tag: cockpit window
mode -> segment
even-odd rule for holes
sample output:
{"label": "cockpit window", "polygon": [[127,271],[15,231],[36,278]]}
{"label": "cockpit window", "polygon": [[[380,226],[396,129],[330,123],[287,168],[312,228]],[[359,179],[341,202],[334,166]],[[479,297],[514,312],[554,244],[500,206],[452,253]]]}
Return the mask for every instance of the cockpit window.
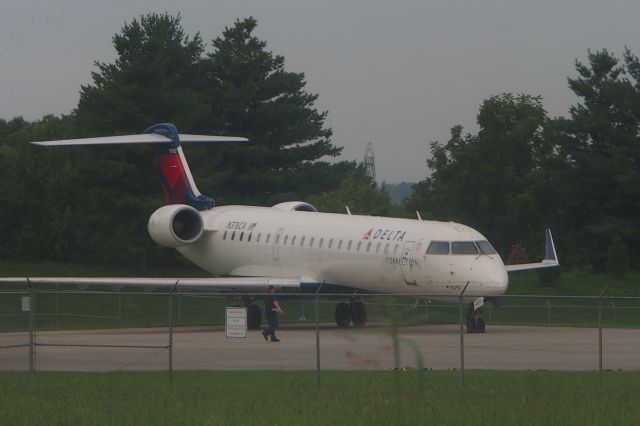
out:
{"label": "cockpit window", "polygon": [[473,255],[478,254],[478,250],[475,244],[469,241],[469,242],[451,242],[452,250],[452,254],[457,255]]}
{"label": "cockpit window", "polygon": [[487,241],[476,241],[476,243],[482,254],[488,254],[486,255],[496,254],[497,252],[493,246]]}
{"label": "cockpit window", "polygon": [[449,242],[443,241],[432,241],[428,247],[427,252],[427,254],[449,254]]}

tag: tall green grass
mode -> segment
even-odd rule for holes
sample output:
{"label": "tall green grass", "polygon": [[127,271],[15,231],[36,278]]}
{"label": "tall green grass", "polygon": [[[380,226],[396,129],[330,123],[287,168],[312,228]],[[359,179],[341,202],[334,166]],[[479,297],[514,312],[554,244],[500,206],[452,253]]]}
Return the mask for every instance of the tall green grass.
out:
{"label": "tall green grass", "polygon": [[93,425],[113,424],[132,425],[387,425],[433,424],[442,425],[488,425],[507,424],[530,425],[580,425],[593,424],[634,425],[640,418],[640,394],[637,390],[640,373],[606,372],[601,386],[597,373],[467,371],[464,388],[460,386],[457,372],[421,370],[403,372],[325,372],[317,387],[314,372],[177,372],[170,382],[167,372],[105,373],[38,373],[34,385],[30,388],[26,373],[0,373],[0,423],[10,425],[30,424]]}

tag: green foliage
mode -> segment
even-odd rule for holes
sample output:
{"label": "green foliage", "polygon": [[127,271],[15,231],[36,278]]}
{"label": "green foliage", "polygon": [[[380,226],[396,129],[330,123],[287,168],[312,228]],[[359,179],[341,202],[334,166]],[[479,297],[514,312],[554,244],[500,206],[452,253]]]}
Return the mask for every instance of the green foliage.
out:
{"label": "green foliage", "polygon": [[557,268],[549,268],[539,269],[536,271],[540,282],[543,286],[549,286],[553,285],[557,282],[561,275],[563,269],[555,267]]}
{"label": "green foliage", "polygon": [[39,372],[34,385],[30,387],[27,373],[4,372],[0,376],[0,384],[4,391],[0,396],[0,409],[6,424],[108,424],[131,425],[147,424],[162,425],[190,424],[209,425],[225,424],[258,425],[385,425],[429,423],[447,425],[507,424],[534,425],[636,424],[640,414],[637,387],[639,372],[608,372],[601,376],[597,372],[497,371],[466,370],[465,387],[460,387],[458,371],[413,370],[400,372],[378,371],[322,371],[319,387],[313,371],[275,371],[240,372],[174,371],[171,381],[166,372],[145,372],[73,373]]}
{"label": "green foliage", "polygon": [[305,74],[286,70],[284,57],[269,51],[267,43],[254,35],[258,22],[253,18],[238,20],[207,46],[198,34],[186,35],[179,16],[151,13],[125,24],[112,40],[117,55],[113,62],[97,62],[90,83],[81,87],[77,108],[69,115],[27,122],[23,119],[0,120],[0,236],[0,255],[7,259],[75,261],[106,264],[116,262],[144,270],[148,263],[167,261],[167,254],[150,242],[145,229],[148,215],[162,203],[158,186],[151,148],[134,146],[36,149],[26,141],[138,132],[157,122],[174,122],[182,132],[248,136],[250,146],[206,145],[189,147],[190,163],[200,189],[224,204],[234,203],[268,205],[290,200],[308,200],[324,211],[342,212],[347,204],[354,213],[413,216],[417,209],[426,218],[463,222],[483,232],[503,255],[513,243],[522,243],[534,259],[542,256],[542,229],[553,227],[564,265],[590,265],[594,271],[622,274],[630,267],[637,268],[640,257],[640,107],[640,60],[627,48],[621,60],[607,50],[588,52],[586,64],[576,60],[576,75],[567,81],[578,100],[566,118],[548,118],[539,96],[504,94],[485,99],[478,112],[478,134],[464,133],[462,126],[454,126],[446,144],[432,143],[427,179],[413,186],[412,195],[398,208],[391,205],[385,186],[378,190],[370,186],[357,163],[330,161],[342,151],[331,143],[332,130],[324,125],[328,113],[314,108],[319,95],[306,91]]}
{"label": "green foliage", "polygon": [[629,259],[627,251],[627,247],[620,235],[616,234],[613,238],[609,247],[608,252],[607,269],[609,274],[610,274],[617,278],[621,278],[625,276],[629,269]]}
{"label": "green foliage", "polygon": [[569,86],[581,101],[570,109],[570,119],[555,119],[550,125],[549,140],[556,148],[562,163],[558,164],[554,173],[562,183],[562,209],[558,215],[571,246],[576,249],[573,261],[577,263],[590,263],[595,271],[605,271],[610,241],[614,234],[624,235],[629,244],[629,252],[632,258],[640,257],[640,222],[636,213],[640,207],[640,137],[637,130],[640,125],[640,84],[638,58],[626,49],[622,65],[608,50],[588,53],[588,65],[576,61],[577,78],[569,78]]}
{"label": "green foliage", "polygon": [[[199,156],[194,165],[208,176],[202,187],[216,194],[226,203],[254,203],[267,205],[291,199],[303,199],[311,194],[333,189],[345,178],[354,174],[354,169],[347,164],[333,165],[318,160],[337,156],[341,150],[330,143],[332,131],[323,126],[327,112],[318,112],[313,106],[319,95],[306,92],[304,74],[286,71],[284,58],[267,50],[267,44],[253,35],[257,23],[254,18],[238,21],[212,42],[214,50],[202,64],[207,78],[206,98],[209,111],[206,122],[202,123],[202,130],[218,134],[241,135],[249,138],[252,143],[250,147],[229,145],[221,147],[208,156]],[[212,155],[225,159],[222,163],[207,160]]]}
{"label": "green foliage", "polygon": [[116,262],[144,270],[149,263],[167,261],[166,253],[149,240],[146,230],[147,218],[162,202],[157,177],[152,148],[143,146],[51,148],[39,149],[24,142],[28,141],[140,132],[149,125],[160,122],[173,122],[183,133],[229,134],[247,136],[252,140],[252,146],[190,146],[191,166],[201,189],[224,203],[267,204],[296,199],[334,189],[346,178],[359,179],[359,168],[351,162],[328,163],[323,159],[337,156],[341,150],[330,143],[331,130],[323,127],[327,112],[319,112],[313,107],[318,95],[306,92],[304,74],[286,71],[283,57],[266,50],[266,43],[252,35],[257,23],[253,18],[238,21],[212,42],[214,50],[208,54],[199,33],[191,37],[183,31],[180,15],[148,14],[125,24],[112,40],[117,56],[113,62],[96,62],[96,71],[91,74],[92,82],[80,88],[80,98],[74,114],[62,117],[48,116],[31,124],[20,118],[9,121],[0,120],[0,177],[6,184],[0,187],[0,230],[3,236],[0,254],[11,259],[76,261],[105,264]]}
{"label": "green foliage", "polygon": [[111,134],[139,132],[152,124],[162,122],[172,122],[180,129],[190,129],[203,118],[206,108],[201,93],[207,85],[202,77],[203,42],[198,34],[191,38],[185,34],[181,26],[181,18],[168,15],[148,14],[123,26],[120,33],[112,37],[117,56],[113,63],[96,62],[97,71],[91,73],[93,83],[81,87],[80,98],[76,112],[79,123],[90,134]]}
{"label": "green foliage", "polygon": [[461,126],[452,127],[450,140],[444,146],[434,141],[431,145],[432,158],[427,161],[431,176],[414,186],[412,195],[406,205],[412,209],[426,212],[428,217],[440,220],[452,220],[464,223],[483,231],[501,253],[506,254],[508,247],[516,242],[540,241],[544,222],[542,212],[537,206],[537,195],[547,187],[542,166],[549,151],[543,140],[541,131],[546,115],[540,98],[526,95],[503,94],[484,101],[477,116],[480,129],[477,135],[464,134]]}
{"label": "green foliage", "polygon": [[377,216],[392,216],[394,212],[394,208],[391,203],[389,195],[384,185],[380,189],[374,188],[371,184],[353,179],[348,178],[343,181],[337,189],[321,193],[309,198],[309,202],[315,206],[319,211],[337,213],[346,213],[346,206],[348,206],[351,212],[355,214],[363,214]]}
{"label": "green foliage", "polygon": [[636,212],[640,210],[640,138],[640,60],[627,49],[622,62],[606,50],[588,53],[588,64],[576,62],[577,77],[569,79],[569,86],[580,100],[570,109],[570,118],[547,118],[540,98],[523,95],[515,96],[509,94],[491,97],[482,104],[478,115],[480,130],[477,135],[464,135],[460,125],[452,128],[450,141],[443,145],[432,143],[432,158],[427,161],[430,177],[414,186],[407,208],[425,210],[430,217],[460,221],[481,230],[503,255],[513,243],[522,243],[536,258],[542,255],[540,242],[543,228],[550,227],[556,230],[557,242],[565,265],[590,265],[596,273],[607,270],[608,251],[613,235],[624,235],[628,246],[628,257],[621,256],[615,261],[636,265],[640,255],[640,219]]}

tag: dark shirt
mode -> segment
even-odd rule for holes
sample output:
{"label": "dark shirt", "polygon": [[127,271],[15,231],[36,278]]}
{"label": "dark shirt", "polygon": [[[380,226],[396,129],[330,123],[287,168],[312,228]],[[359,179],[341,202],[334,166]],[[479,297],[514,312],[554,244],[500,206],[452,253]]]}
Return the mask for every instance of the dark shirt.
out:
{"label": "dark shirt", "polygon": [[274,307],[275,309],[274,301],[277,299],[272,295],[270,294],[264,297],[265,310],[265,314],[275,314],[275,312]]}

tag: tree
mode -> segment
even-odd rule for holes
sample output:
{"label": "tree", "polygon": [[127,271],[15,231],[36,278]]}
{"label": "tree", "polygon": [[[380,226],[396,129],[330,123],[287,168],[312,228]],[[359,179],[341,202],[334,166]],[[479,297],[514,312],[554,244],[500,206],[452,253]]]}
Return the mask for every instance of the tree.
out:
{"label": "tree", "polygon": [[512,243],[520,242],[526,245],[532,241],[539,242],[544,221],[535,195],[545,185],[543,164],[550,151],[542,136],[543,125],[547,115],[538,96],[503,94],[484,101],[480,108],[477,121],[480,129],[477,135],[463,134],[463,128],[459,126],[452,127],[450,140],[442,146],[437,141],[431,144],[431,158],[427,161],[430,177],[414,186],[412,195],[407,204],[409,208],[419,210],[439,220],[455,220],[469,225],[482,231],[504,256]]}
{"label": "tree", "polygon": [[370,184],[353,178],[347,178],[342,182],[338,188],[311,196],[308,201],[316,207],[319,211],[337,213],[346,213],[346,205],[355,214],[359,214],[377,216],[394,216],[395,209],[391,202],[389,195],[383,183],[381,189],[375,188]]}
{"label": "tree", "polygon": [[612,239],[608,249],[607,272],[617,278],[622,278],[629,271],[629,259],[626,245],[620,236],[617,233]]}
{"label": "tree", "polygon": [[156,122],[174,122],[181,131],[244,135],[252,139],[252,146],[190,146],[191,166],[201,189],[227,202],[268,203],[297,199],[338,187],[345,178],[360,179],[356,163],[342,162],[331,164],[326,161],[341,151],[330,143],[331,130],[323,126],[327,112],[318,112],[313,105],[318,96],[306,92],[304,74],[285,71],[283,57],[266,50],[266,43],[251,35],[257,24],[253,18],[239,21],[213,41],[214,51],[207,55],[199,34],[189,38],[181,26],[181,19],[164,14],[148,14],[125,24],[112,40],[118,57],[112,63],[98,62],[90,83],[81,87],[79,103],[73,114],[63,117],[47,117],[32,124],[22,120],[0,121],[0,139],[9,141],[0,145],[0,177],[16,184],[0,187],[1,218],[0,230],[8,244],[0,249],[3,254],[30,259],[75,260],[99,263],[143,264],[161,252],[146,235],[147,216],[163,203],[151,148],[147,146],[129,146],[53,149],[35,149],[24,141],[135,133]]}
{"label": "tree", "polygon": [[564,160],[564,169],[557,172],[566,185],[563,224],[576,251],[576,262],[589,262],[596,271],[606,270],[608,252],[613,234],[622,236],[627,243],[631,258],[637,260],[640,255],[640,221],[636,212],[640,209],[640,141],[638,133],[640,126],[640,64],[637,57],[626,49],[623,64],[609,51],[588,52],[588,65],[576,61],[577,78],[569,78],[569,86],[580,99],[579,103],[570,108],[570,118],[554,120],[555,131],[550,138]]}
{"label": "tree", "polygon": [[215,162],[207,164],[202,155],[197,167],[206,170],[210,178],[202,185],[217,191],[224,202],[251,202],[261,204],[269,204],[293,198],[303,198],[311,194],[335,188],[355,170],[350,164],[332,165],[321,160],[337,156],[342,151],[330,142],[332,131],[323,125],[328,112],[318,112],[313,105],[319,96],[305,91],[306,83],[304,74],[286,71],[284,58],[267,50],[267,44],[253,35],[257,23],[254,18],[247,18],[224,30],[223,35],[213,40],[214,51],[208,55],[205,65],[207,83],[207,103],[210,113],[202,129],[207,132],[247,136],[252,142],[251,147],[227,146],[220,147],[216,155],[225,163]]}
{"label": "tree", "polygon": [[73,118],[69,116],[55,117],[46,115],[43,119],[30,123],[20,118],[7,122],[0,123],[0,128],[4,129],[0,144],[0,179],[7,184],[0,187],[0,233],[3,237],[3,243],[0,251],[9,258],[29,260],[44,259],[67,259],[76,247],[72,236],[77,228],[78,220],[69,207],[76,200],[78,183],[72,161],[59,150],[41,150],[26,141],[66,138],[73,134],[75,126]]}
{"label": "tree", "polygon": [[180,16],[174,17],[167,14],[147,14],[123,26],[121,32],[113,37],[113,44],[118,56],[113,63],[95,62],[98,71],[91,73],[93,83],[81,87],[79,101],[76,112],[80,124],[89,133],[111,134],[139,132],[154,123],[171,121],[180,129],[191,129],[204,118],[206,107],[201,94],[207,85],[202,76],[202,61],[204,46],[198,33],[191,39],[182,29]]}

